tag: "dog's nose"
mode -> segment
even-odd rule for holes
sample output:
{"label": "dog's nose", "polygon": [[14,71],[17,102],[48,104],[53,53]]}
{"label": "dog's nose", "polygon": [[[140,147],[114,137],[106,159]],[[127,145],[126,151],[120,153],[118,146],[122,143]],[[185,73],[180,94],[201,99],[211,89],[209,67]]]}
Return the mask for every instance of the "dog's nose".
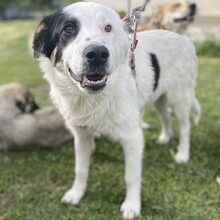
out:
{"label": "dog's nose", "polygon": [[96,66],[100,66],[106,63],[108,59],[109,55],[109,53],[108,49],[104,46],[101,46],[93,45],[88,47],[87,47],[84,52],[84,55],[87,61],[91,64]]}
{"label": "dog's nose", "polygon": [[196,8],[197,8],[195,3],[193,3],[189,5],[190,11],[190,15],[192,16],[196,14]]}

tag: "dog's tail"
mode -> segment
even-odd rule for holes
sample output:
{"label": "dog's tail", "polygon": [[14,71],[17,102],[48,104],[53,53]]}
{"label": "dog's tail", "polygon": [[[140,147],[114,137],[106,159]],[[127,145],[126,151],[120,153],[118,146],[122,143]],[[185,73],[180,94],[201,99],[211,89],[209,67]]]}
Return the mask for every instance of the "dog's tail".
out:
{"label": "dog's tail", "polygon": [[199,103],[196,97],[194,96],[192,100],[192,108],[193,120],[196,126],[197,125],[198,125],[200,121],[201,115],[201,108]]}

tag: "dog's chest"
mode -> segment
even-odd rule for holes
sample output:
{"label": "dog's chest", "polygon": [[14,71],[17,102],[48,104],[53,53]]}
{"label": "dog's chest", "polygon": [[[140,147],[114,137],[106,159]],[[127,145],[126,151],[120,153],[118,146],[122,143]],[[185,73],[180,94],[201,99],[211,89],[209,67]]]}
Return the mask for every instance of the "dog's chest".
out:
{"label": "dog's chest", "polygon": [[65,120],[69,127],[76,126],[84,127],[94,132],[98,132],[102,134],[108,135],[112,135],[115,131],[125,119],[124,115],[121,111],[118,106],[118,102],[116,100],[104,97],[96,97],[72,99],[70,102],[70,99],[62,99],[62,103],[60,100],[58,106],[65,119]]}

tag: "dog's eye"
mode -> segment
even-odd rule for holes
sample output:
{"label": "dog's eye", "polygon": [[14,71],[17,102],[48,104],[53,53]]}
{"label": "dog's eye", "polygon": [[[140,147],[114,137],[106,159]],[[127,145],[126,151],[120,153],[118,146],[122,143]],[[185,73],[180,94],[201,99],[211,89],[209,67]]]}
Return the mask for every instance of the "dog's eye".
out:
{"label": "dog's eye", "polygon": [[64,28],[64,32],[68,34],[72,34],[75,33],[75,28],[72,26],[67,26]]}
{"label": "dog's eye", "polygon": [[108,33],[111,32],[112,28],[112,26],[110,25],[106,25],[104,30],[106,30],[104,31]]}

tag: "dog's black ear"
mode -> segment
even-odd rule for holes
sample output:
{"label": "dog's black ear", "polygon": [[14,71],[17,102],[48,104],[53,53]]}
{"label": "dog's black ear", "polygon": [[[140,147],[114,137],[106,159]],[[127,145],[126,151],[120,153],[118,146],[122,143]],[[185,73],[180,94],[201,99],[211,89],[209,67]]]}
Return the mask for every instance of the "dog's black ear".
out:
{"label": "dog's black ear", "polygon": [[37,58],[38,58],[43,55],[49,58],[51,55],[56,45],[59,40],[59,34],[57,28],[57,24],[61,22],[59,22],[64,16],[61,10],[57,12],[44,18],[39,25],[34,35],[33,44],[34,57]]}

